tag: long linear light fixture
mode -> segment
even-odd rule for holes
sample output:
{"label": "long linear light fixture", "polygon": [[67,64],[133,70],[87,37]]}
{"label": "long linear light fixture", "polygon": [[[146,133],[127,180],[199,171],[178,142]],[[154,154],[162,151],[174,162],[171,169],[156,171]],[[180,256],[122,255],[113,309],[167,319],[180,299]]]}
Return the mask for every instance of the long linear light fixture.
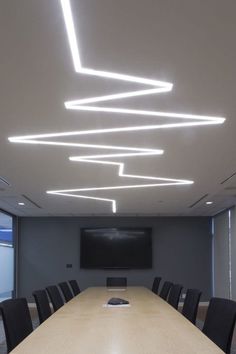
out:
{"label": "long linear light fixture", "polygon": [[[195,125],[202,125],[203,121],[209,124],[219,124],[224,122],[225,118],[199,115],[195,115],[182,113],[164,112],[141,110],[117,108],[112,107],[88,106],[87,104],[134,97],[159,93],[168,92],[172,90],[173,84],[168,82],[127,75],[116,73],[86,68],[83,68],[79,52],[79,48],[71,9],[70,0],[61,0],[61,4],[71,53],[75,70],[77,73],[125,81],[132,82],[155,87],[156,88],[121,93],[96,97],[87,98],[76,100],[66,101],[64,106],[68,109],[78,110],[128,114],[139,115],[153,116],[169,118],[190,119],[196,119],[198,124],[192,124]],[[182,122],[181,127],[185,126]],[[189,122],[186,126],[190,126]],[[174,127],[178,127],[177,123]]]}
{"label": "long linear light fixture", "polygon": [[58,190],[47,191],[48,194],[52,194],[57,195],[74,197],[81,198],[86,198],[90,199],[107,201],[112,204],[112,210],[115,214],[117,210],[117,204],[116,200],[81,195],[79,194],[73,194],[79,192],[89,192],[109,190],[120,190],[125,189],[155,187],[177,185],[183,185],[195,183],[193,181],[167,178],[155,177],[139,175],[125,174],[124,171],[124,163],[109,161],[93,160],[93,158],[99,158],[97,157],[104,158],[109,155],[95,155],[93,156],[84,156],[70,157],[70,161],[80,161],[84,162],[93,163],[103,164],[117,166],[118,168],[118,176],[121,177],[133,178],[149,180],[154,181],[161,181],[164,183],[152,183],[146,184],[126,185],[115,186],[99,187],[95,187],[74,189]]}
{"label": "long linear light fixture", "polygon": [[46,191],[50,194],[110,202],[112,205],[112,211],[115,213],[117,209],[116,200],[85,195],[77,194],[73,194],[80,192],[90,192],[106,190],[113,190],[154,187],[159,186],[182,185],[190,184],[194,181],[147,176],[133,175],[124,173],[124,163],[104,160],[102,159],[111,158],[156,155],[163,154],[164,150],[158,149],[142,148],[95,144],[86,144],[57,140],[57,138],[73,137],[96,134],[103,134],[140,131],[145,130],[149,130],[175,128],[221,124],[225,121],[225,118],[205,115],[196,115],[192,114],[144,110],[128,109],[124,108],[95,106],[94,103],[97,103],[160,93],[168,92],[172,90],[174,84],[167,82],[105,71],[86,68],[82,66],[72,13],[70,0],[60,0],[66,29],[75,72],[82,74],[111,79],[125,81],[150,86],[151,88],[102,96],[85,98],[77,100],[67,101],[64,104],[66,109],[85,111],[111,113],[135,115],[133,116],[161,117],[167,119],[179,119],[181,122],[168,122],[160,124],[128,126],[112,128],[94,129],[78,131],[29,135],[23,136],[9,137],[9,142],[61,146],[103,149],[114,150],[114,153],[70,157],[71,161],[83,162],[117,166],[119,177],[133,178],[150,180],[154,183],[99,187],[69,189]]}

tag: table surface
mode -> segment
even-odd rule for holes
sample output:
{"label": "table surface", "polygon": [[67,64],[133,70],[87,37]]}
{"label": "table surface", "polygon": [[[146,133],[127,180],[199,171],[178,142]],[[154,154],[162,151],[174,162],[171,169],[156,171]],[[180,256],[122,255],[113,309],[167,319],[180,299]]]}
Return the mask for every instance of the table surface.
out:
{"label": "table surface", "polygon": [[[224,353],[219,348],[177,311],[159,297],[146,288],[140,287],[128,287],[125,291],[111,290],[104,287],[88,288],[66,304],[41,325],[11,352],[15,354],[96,354],[166,354],[217,353]],[[131,307],[113,308],[103,306],[112,297],[119,297],[129,300]]]}

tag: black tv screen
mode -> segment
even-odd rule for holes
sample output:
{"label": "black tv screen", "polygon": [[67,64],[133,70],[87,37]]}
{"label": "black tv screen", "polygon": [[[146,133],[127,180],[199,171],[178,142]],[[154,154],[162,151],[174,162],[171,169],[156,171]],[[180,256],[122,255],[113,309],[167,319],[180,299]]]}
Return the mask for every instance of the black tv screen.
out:
{"label": "black tv screen", "polygon": [[136,229],[126,228],[101,228],[99,229],[82,229],[81,232],[80,259],[80,264],[81,268],[119,268],[117,269],[126,268],[152,268],[152,244],[151,229],[149,228]]}

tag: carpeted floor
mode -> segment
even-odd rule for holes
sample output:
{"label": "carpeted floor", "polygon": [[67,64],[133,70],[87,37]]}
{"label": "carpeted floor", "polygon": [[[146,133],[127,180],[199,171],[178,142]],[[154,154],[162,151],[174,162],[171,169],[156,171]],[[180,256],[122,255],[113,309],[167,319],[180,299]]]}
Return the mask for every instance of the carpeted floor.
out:
{"label": "carpeted floor", "polygon": [[[7,354],[7,350],[5,340],[5,335],[3,325],[1,318],[0,319],[0,354]],[[200,306],[199,309],[197,319],[197,327],[201,329],[202,329],[206,313],[207,307],[205,306]],[[37,312],[35,308],[31,308],[30,311],[34,328],[36,328],[39,324],[37,313]],[[236,330],[235,330],[233,338],[231,350],[231,354],[236,354]]]}

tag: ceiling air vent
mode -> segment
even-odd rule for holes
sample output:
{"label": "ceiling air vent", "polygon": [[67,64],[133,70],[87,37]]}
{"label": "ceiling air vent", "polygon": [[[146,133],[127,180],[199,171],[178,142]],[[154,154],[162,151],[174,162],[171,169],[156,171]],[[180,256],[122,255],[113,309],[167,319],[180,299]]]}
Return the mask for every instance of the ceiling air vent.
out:
{"label": "ceiling air vent", "polygon": [[22,197],[26,198],[25,199],[36,207],[41,209],[42,207],[38,205],[38,204],[28,197],[26,195],[22,194]]}
{"label": "ceiling air vent", "polygon": [[188,207],[191,208],[195,206],[208,196],[208,194],[206,194],[204,195],[192,204]]}
{"label": "ceiling air vent", "polygon": [[10,183],[4,178],[0,176],[0,187],[2,184],[6,186],[10,186]]}
{"label": "ceiling air vent", "polygon": [[228,181],[235,176],[236,176],[236,172],[234,172],[234,173],[219,183],[222,185]]}

